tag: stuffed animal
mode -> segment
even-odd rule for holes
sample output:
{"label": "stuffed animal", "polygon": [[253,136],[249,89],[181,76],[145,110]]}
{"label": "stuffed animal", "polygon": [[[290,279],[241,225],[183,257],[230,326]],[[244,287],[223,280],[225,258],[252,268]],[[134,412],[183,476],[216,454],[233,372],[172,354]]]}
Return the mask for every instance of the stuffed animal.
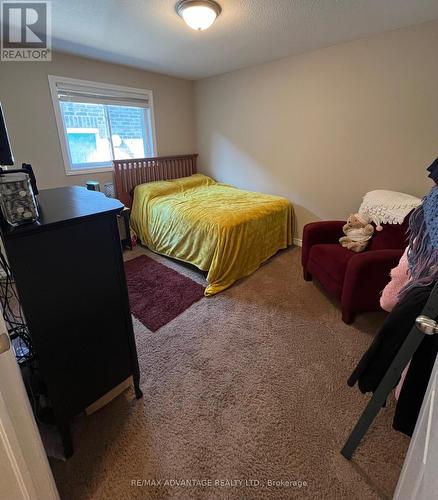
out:
{"label": "stuffed animal", "polygon": [[342,246],[354,252],[362,252],[366,247],[374,232],[374,226],[357,213],[350,215],[346,223],[343,227],[343,231],[346,236],[340,238],[339,241]]}

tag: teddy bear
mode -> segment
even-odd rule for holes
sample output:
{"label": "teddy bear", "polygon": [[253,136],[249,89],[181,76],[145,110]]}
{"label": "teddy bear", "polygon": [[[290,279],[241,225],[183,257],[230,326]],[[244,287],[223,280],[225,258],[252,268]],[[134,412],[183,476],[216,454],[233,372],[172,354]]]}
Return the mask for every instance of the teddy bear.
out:
{"label": "teddy bear", "polygon": [[357,213],[349,215],[346,223],[343,227],[343,231],[346,236],[340,238],[339,241],[342,246],[354,252],[362,252],[366,247],[374,232],[374,227],[363,217]]}

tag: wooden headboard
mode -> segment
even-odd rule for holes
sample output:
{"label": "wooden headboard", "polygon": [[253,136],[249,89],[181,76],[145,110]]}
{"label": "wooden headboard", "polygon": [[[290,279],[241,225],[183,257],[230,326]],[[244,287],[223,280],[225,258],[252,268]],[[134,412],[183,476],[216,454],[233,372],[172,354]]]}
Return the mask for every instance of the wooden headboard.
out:
{"label": "wooden headboard", "polygon": [[120,200],[125,206],[131,207],[133,190],[137,185],[149,182],[172,179],[189,176],[197,172],[197,168],[196,164],[198,155],[196,154],[187,155],[121,160],[114,160],[114,166],[115,186],[116,198]]}

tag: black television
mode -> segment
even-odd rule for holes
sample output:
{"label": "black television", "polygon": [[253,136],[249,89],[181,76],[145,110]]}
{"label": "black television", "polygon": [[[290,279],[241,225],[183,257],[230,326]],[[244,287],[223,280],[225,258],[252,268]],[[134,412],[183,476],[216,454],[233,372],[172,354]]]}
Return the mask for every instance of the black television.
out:
{"label": "black television", "polygon": [[10,146],[8,135],[5,122],[1,104],[0,102],[0,165],[14,165],[14,160]]}

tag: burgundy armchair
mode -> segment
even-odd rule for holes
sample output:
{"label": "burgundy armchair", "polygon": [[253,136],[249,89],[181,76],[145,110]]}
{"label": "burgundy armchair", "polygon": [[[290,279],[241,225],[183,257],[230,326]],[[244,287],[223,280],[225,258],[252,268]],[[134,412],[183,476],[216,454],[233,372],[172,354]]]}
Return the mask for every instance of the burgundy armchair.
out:
{"label": "burgundy armchair", "polygon": [[363,312],[381,310],[379,302],[381,292],[390,279],[390,270],[397,265],[407,245],[408,215],[402,225],[396,225],[384,224],[381,232],[375,232],[366,249],[360,253],[355,253],[342,247],[337,240],[344,235],[342,229],[346,221],[331,221],[310,223],[304,227],[302,245],[302,263],[305,281],[311,281],[312,277],[316,278],[326,291],[340,301],[342,310],[342,320],[348,324],[353,323],[356,313]]}

